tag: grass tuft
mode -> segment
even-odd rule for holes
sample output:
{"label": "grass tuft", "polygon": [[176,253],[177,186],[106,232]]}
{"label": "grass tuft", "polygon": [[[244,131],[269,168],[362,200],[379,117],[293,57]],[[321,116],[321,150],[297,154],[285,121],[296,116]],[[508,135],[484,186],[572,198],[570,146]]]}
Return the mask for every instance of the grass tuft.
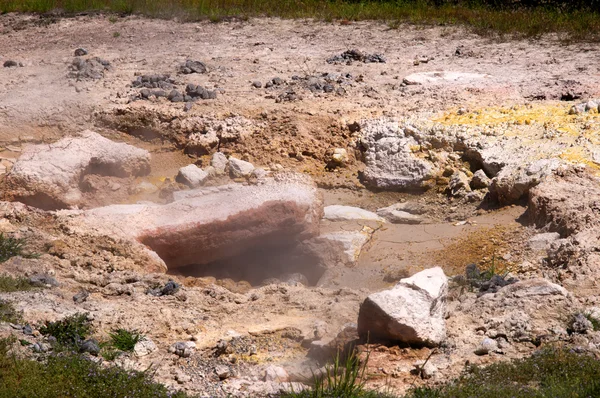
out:
{"label": "grass tuft", "polygon": [[81,313],[77,313],[55,322],[46,321],[44,325],[40,327],[40,334],[54,337],[59,345],[69,348],[78,347],[80,343],[90,335],[93,329],[87,314]]}
{"label": "grass tuft", "polygon": [[27,240],[23,238],[17,238],[10,236],[4,235],[4,233],[0,233],[0,263],[4,262],[11,258],[16,256],[20,256],[26,258],[36,258],[40,256],[36,254],[27,253],[24,251]]}
{"label": "grass tuft", "polygon": [[7,292],[7,293],[19,291],[25,291],[33,289],[34,287],[27,278],[21,277],[14,277],[10,275],[0,275],[0,292]]}
{"label": "grass tuft", "polygon": [[4,322],[17,324],[22,321],[22,314],[14,308],[13,304],[4,300],[0,300],[0,322]]}
{"label": "grass tuft", "polygon": [[144,336],[135,330],[131,331],[124,329],[117,329],[109,334],[111,342],[111,346],[118,350],[126,352],[132,352],[136,344],[140,341],[144,339]]}

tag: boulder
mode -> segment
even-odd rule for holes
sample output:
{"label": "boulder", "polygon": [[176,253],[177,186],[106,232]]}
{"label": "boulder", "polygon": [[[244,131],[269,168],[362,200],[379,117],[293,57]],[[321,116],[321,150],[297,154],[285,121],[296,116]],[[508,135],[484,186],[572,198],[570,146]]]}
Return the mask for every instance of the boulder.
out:
{"label": "boulder", "polygon": [[190,164],[190,165],[180,168],[177,176],[176,177],[176,181],[184,184],[190,187],[196,187],[201,185],[208,179],[209,175],[207,172],[198,167],[194,164]]}
{"label": "boulder", "polygon": [[475,171],[471,180],[470,185],[472,189],[484,189],[488,187],[490,185],[491,181],[489,177],[488,177],[482,169]]}
{"label": "boulder", "polygon": [[419,272],[409,278],[402,279],[396,286],[391,289],[372,294],[364,301],[360,308],[358,320],[358,332],[361,338],[371,341],[398,341],[410,344],[434,347],[439,345],[446,337],[446,329],[444,320],[448,287],[448,281],[442,269],[437,267]]}
{"label": "boulder", "polygon": [[370,187],[388,190],[406,190],[423,188],[425,182],[434,176],[434,167],[432,163],[418,156],[414,151],[420,147],[417,141],[400,128],[396,121],[384,119],[366,121],[361,127],[361,145],[364,150],[364,157],[366,168],[362,176],[364,184]]}
{"label": "boulder", "polygon": [[359,208],[350,206],[336,205],[331,205],[324,208],[324,219],[331,221],[337,221],[360,220],[368,221],[385,222],[383,218],[372,212]]}
{"label": "boulder", "polygon": [[225,154],[224,154],[220,152],[217,152],[212,155],[210,164],[218,175],[224,174],[229,161],[228,160]]}
{"label": "boulder", "polygon": [[528,194],[530,189],[536,186],[546,178],[554,173],[564,163],[559,159],[542,159],[526,166],[509,166],[505,167],[493,178],[489,188],[491,196],[495,199],[502,205],[507,205],[515,203]]}
{"label": "boulder", "polygon": [[138,204],[114,205],[82,211],[63,211],[58,213],[73,232],[109,236],[126,240],[151,249],[159,265],[163,260],[170,269],[192,264],[204,264],[238,255],[250,249],[261,247],[267,248],[293,244],[318,235],[320,219],[322,215],[322,201],[315,186],[307,177],[296,174],[283,174],[266,180],[264,184],[248,186],[233,184],[221,187],[184,191],[185,195],[173,195],[179,200],[163,205],[150,203]]}
{"label": "boulder", "polygon": [[79,185],[84,175],[93,174],[108,176],[126,177],[147,175],[150,171],[150,155],[148,151],[123,143],[114,142],[90,130],[82,132],[80,136],[64,138],[52,144],[44,144],[27,146],[7,176],[8,194],[12,199],[37,207],[49,210],[65,208],[79,204],[82,199],[82,192]]}

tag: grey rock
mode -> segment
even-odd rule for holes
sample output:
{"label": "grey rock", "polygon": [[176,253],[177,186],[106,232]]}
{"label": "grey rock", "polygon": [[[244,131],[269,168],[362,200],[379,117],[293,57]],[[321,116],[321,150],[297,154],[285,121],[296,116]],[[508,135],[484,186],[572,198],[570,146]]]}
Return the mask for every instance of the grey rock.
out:
{"label": "grey rock", "polygon": [[280,77],[276,77],[272,79],[272,83],[275,85],[280,85],[284,83],[283,79],[279,78]]}
{"label": "grey rock", "polygon": [[483,189],[487,188],[490,184],[491,180],[485,173],[482,169],[475,171],[471,180],[470,185],[472,189]]}
{"label": "grey rock", "polygon": [[182,94],[177,90],[174,89],[170,91],[167,97],[169,100],[173,101],[174,98],[182,97]]}
{"label": "grey rock", "polygon": [[421,377],[423,379],[430,379],[436,373],[438,369],[434,364],[429,361],[420,360],[413,363],[414,369],[411,373]]}
{"label": "grey rock", "polygon": [[591,321],[587,319],[584,315],[580,313],[575,316],[571,325],[571,329],[573,333],[584,334],[589,331],[593,331],[594,327]]}
{"label": "grey rock", "polygon": [[23,334],[28,335],[33,335],[33,331],[31,326],[28,324],[26,325],[24,325],[22,329]]}
{"label": "grey rock", "polygon": [[19,65],[19,63],[15,61],[12,60],[8,60],[4,62],[3,65],[5,68],[16,67],[20,66]]}
{"label": "grey rock", "polygon": [[254,81],[253,83],[252,81],[252,86],[255,88],[262,88],[262,83],[259,81]]}
{"label": "grey rock", "polygon": [[170,347],[168,351],[180,357],[186,358],[191,356],[195,350],[196,346],[195,342],[188,341],[186,342],[179,342],[175,343]]}
{"label": "grey rock", "polygon": [[51,276],[44,274],[36,274],[28,278],[31,285],[41,287],[50,286],[54,287],[59,286],[59,284],[57,280]]}
{"label": "grey rock", "polygon": [[83,342],[80,347],[80,351],[83,352],[88,353],[95,356],[99,354],[100,350],[100,347],[98,343],[95,339],[88,339]]}
{"label": "grey rock", "polygon": [[[189,112],[193,107],[194,103],[192,102],[186,102],[183,109],[185,113],[186,112]],[[181,102],[180,100],[179,102]]]}
{"label": "grey rock", "polygon": [[398,210],[395,205],[389,206],[389,207],[378,209],[376,214],[384,218],[388,221],[395,224],[420,224],[426,221],[424,217],[407,212],[402,210]]}
{"label": "grey rock", "polygon": [[229,367],[225,365],[219,365],[214,368],[214,370],[216,374],[219,378],[220,380],[224,380],[230,377],[231,375],[231,371]]}
{"label": "grey rock", "polygon": [[51,344],[40,342],[41,343],[36,343],[32,345],[32,348],[34,352],[40,353],[44,353],[48,352],[52,350],[52,348]]}
{"label": "grey rock", "polygon": [[549,233],[544,233],[535,235],[529,239],[528,243],[530,249],[538,251],[549,249],[551,244],[559,239],[560,239],[560,234],[555,232],[551,232]]}
{"label": "grey rock", "polygon": [[488,338],[484,338],[474,352],[477,355],[486,355],[499,349],[498,344],[494,339]]}
{"label": "grey rock", "polygon": [[180,72],[184,73],[185,74],[198,73],[200,74],[205,73],[209,70],[208,69],[204,63],[199,61],[187,60],[185,63],[180,66]]}
{"label": "grey rock", "polygon": [[88,54],[88,51],[84,48],[78,48],[74,51],[74,55],[77,57],[79,57],[84,56]]}
{"label": "grey rock", "polygon": [[88,291],[86,290],[81,290],[81,291],[73,296],[73,301],[78,304],[85,302],[89,296],[90,295]]}
{"label": "grey rock", "polygon": [[135,344],[133,352],[138,357],[142,357],[150,354],[158,349],[156,345],[149,337],[145,337],[144,339],[139,341]]}

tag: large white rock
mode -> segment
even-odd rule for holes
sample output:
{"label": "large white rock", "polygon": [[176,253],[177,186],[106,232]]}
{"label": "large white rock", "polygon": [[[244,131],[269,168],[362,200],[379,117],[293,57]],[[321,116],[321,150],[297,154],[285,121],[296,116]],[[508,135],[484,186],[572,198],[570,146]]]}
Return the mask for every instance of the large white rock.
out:
{"label": "large white rock", "polygon": [[430,346],[438,346],[446,337],[446,331],[444,318],[446,305],[445,304],[448,288],[448,281],[442,269],[437,267],[419,272],[409,278],[403,279],[392,289],[372,294],[364,301],[360,308],[358,320],[358,331],[361,337],[367,338],[371,341],[400,341],[410,344]]}
{"label": "large white rock", "polygon": [[372,212],[359,208],[350,206],[336,205],[332,205],[324,207],[324,219],[331,221],[344,221],[361,220],[368,221],[385,222],[385,219]]}
{"label": "large white rock", "polygon": [[229,162],[226,156],[226,155],[221,152],[217,152],[212,155],[210,164],[214,169],[217,175],[218,174],[224,174],[226,170],[227,166]]}
{"label": "large white rock", "polygon": [[198,167],[194,164],[190,164],[190,165],[180,168],[177,176],[176,177],[176,181],[182,183],[191,187],[196,187],[201,185],[208,179],[209,175],[207,172]]}
{"label": "large white rock", "polygon": [[34,145],[26,147],[7,177],[11,197],[18,201],[37,207],[45,209],[53,209],[64,208],[78,204],[82,198],[82,193],[79,186],[83,176],[87,174],[97,174],[109,176],[126,177],[147,175],[150,171],[150,155],[148,151],[123,143],[114,142],[94,132],[88,130],[75,137],[67,137],[51,144]]}
{"label": "large white rock", "polygon": [[192,264],[205,264],[240,254],[248,250],[263,246],[267,249],[281,245],[289,245],[318,235],[320,219],[322,215],[322,200],[315,186],[307,177],[296,174],[286,174],[267,179],[263,185],[246,186],[239,184],[187,191],[174,202],[164,205],[150,203],[146,204],[114,205],[82,211],[61,211],[57,213],[73,232],[108,236],[129,240],[151,249],[157,262],[163,261],[169,269]]}
{"label": "large white rock", "polygon": [[365,151],[365,158],[366,168],[363,174],[364,185],[380,189],[393,190],[406,190],[423,188],[425,182],[434,176],[434,167],[432,163],[418,156],[414,151],[421,147],[412,136],[406,134],[405,130],[400,128],[397,121],[385,119],[377,119],[364,122],[361,127],[361,144]]}

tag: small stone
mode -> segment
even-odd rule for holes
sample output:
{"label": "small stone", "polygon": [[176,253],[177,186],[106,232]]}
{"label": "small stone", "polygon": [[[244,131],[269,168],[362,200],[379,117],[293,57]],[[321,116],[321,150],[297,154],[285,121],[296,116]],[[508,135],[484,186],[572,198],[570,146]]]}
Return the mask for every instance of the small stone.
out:
{"label": "small stone", "polygon": [[224,380],[230,377],[231,376],[231,372],[228,366],[224,365],[219,365],[214,368],[215,373],[216,373],[220,380]]}
{"label": "small stone", "polygon": [[437,367],[430,362],[424,360],[420,360],[413,363],[414,369],[412,373],[417,375],[424,379],[430,379],[438,371]]}
{"label": "small stone", "polygon": [[485,338],[480,344],[474,353],[477,355],[486,355],[490,353],[490,352],[494,352],[498,350],[498,346],[497,342],[493,339],[489,338]]}
{"label": "small stone", "polygon": [[88,339],[83,342],[80,347],[80,352],[90,353],[90,354],[95,356],[99,354],[100,350],[100,348],[98,342],[94,339]]}
{"label": "small stone", "polygon": [[285,383],[289,381],[289,376],[287,372],[284,368],[273,365],[269,365],[265,370],[263,376],[263,381],[268,382],[272,382]]}
{"label": "small stone", "polygon": [[332,155],[331,159],[331,163],[336,166],[344,166],[348,163],[349,159],[348,153],[347,153],[346,149],[342,148],[335,148]]}
{"label": "small stone", "polygon": [[190,165],[180,168],[177,176],[176,177],[176,181],[180,183],[184,184],[192,188],[202,185],[208,179],[209,175],[207,172],[198,167],[194,164],[190,164]]}
{"label": "small stone", "polygon": [[89,296],[90,295],[88,291],[86,290],[81,290],[81,291],[73,296],[73,301],[77,304],[79,304],[85,302]]}
{"label": "small stone", "polygon": [[139,341],[135,344],[133,352],[138,357],[142,357],[150,354],[158,349],[156,345],[149,337],[145,337],[143,340]]}
{"label": "small stone", "polygon": [[192,108],[194,104],[193,102],[186,102],[183,109],[185,113],[186,112],[189,112]]}
{"label": "small stone", "polygon": [[15,67],[19,66],[19,63],[15,62],[17,61],[10,60],[8,60],[4,62],[3,66],[6,68]]}
{"label": "small stone", "polygon": [[449,183],[449,188],[451,196],[459,196],[466,193],[472,191],[469,184],[469,180],[466,174],[460,171],[455,171],[452,176]]}
{"label": "small stone", "polygon": [[74,55],[77,57],[84,56],[88,54],[88,51],[84,48],[78,48],[74,51]]}
{"label": "small stone", "polygon": [[250,176],[254,169],[255,168],[253,164],[230,156],[229,160],[230,172],[232,178],[240,178]]}
{"label": "small stone", "polygon": [[585,105],[585,111],[597,110],[599,105],[598,103],[592,100],[589,100]]}
{"label": "small stone", "polygon": [[275,85],[280,85],[284,83],[283,79],[279,78],[280,77],[276,77],[272,79],[272,83]]}
{"label": "small stone", "polygon": [[585,104],[580,104],[572,106],[568,113],[571,115],[578,115],[584,113],[586,109],[586,104],[584,103]]}
{"label": "small stone", "polygon": [[178,370],[175,376],[175,380],[180,384],[183,384],[188,382],[192,380],[191,376],[188,375]]}
{"label": "small stone", "polygon": [[196,347],[196,343],[189,341],[185,342],[178,342],[174,344],[169,348],[169,352],[177,355],[180,357],[186,358],[191,356],[194,351]]}
{"label": "small stone", "polygon": [[591,321],[587,319],[582,313],[578,314],[574,317],[573,322],[571,326],[573,333],[584,334],[589,331],[593,331],[594,327]]}
{"label": "small stone", "polygon": [[28,335],[33,335],[33,331],[31,326],[27,324],[28,325],[23,326],[22,330],[23,334]]}
{"label": "small stone", "polygon": [[470,183],[470,185],[472,189],[484,189],[488,187],[491,182],[490,178],[485,174],[485,172],[481,169],[474,173]]}
{"label": "small stone", "polygon": [[253,81],[252,84],[253,87],[256,88],[262,88],[262,83],[259,81]]}

